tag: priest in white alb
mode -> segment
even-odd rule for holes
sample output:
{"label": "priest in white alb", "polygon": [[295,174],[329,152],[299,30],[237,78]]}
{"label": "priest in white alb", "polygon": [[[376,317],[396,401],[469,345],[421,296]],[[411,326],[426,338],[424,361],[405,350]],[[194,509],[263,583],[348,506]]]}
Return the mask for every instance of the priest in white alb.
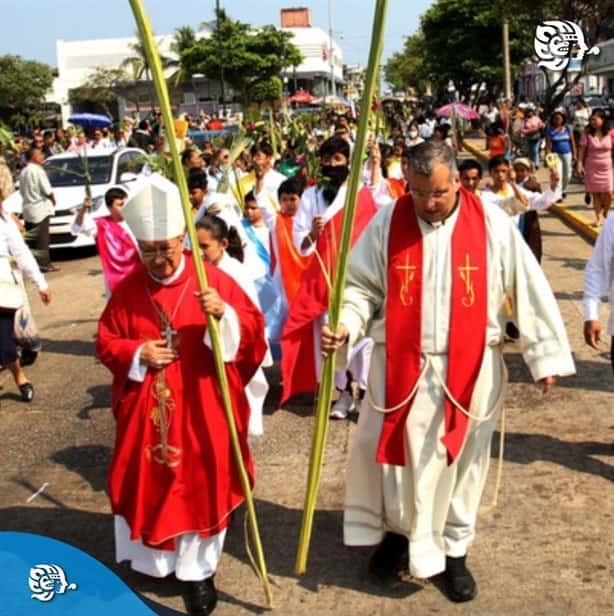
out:
{"label": "priest in white alb", "polygon": [[350,546],[379,545],[371,558],[370,570],[384,579],[407,567],[415,577],[426,578],[443,573],[448,598],[456,602],[472,600],[478,588],[466,564],[466,555],[475,535],[477,513],[489,465],[491,438],[501,410],[507,377],[502,352],[506,320],[504,297],[509,295],[520,332],[519,347],[535,381],[548,393],[557,377],[574,374],[574,365],[558,306],[546,278],[509,216],[498,208],[484,207],[478,197],[461,188],[453,151],[442,142],[432,141],[413,147],[409,165],[409,194],[376,214],[352,252],[339,326],[335,334],[325,327],[322,334],[322,350],[342,349],[339,360],[361,336],[371,336],[375,342],[368,387],[348,463],[344,526],[344,542]]}

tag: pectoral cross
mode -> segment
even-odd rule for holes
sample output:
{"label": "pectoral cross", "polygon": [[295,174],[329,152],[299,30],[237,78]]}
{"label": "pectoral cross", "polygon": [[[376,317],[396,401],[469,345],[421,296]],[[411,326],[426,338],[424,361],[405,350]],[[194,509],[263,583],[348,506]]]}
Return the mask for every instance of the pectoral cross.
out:
{"label": "pectoral cross", "polygon": [[400,298],[401,302],[404,306],[413,305],[414,297],[409,297],[409,302],[407,296],[409,292],[409,288],[410,282],[414,280],[417,267],[418,266],[410,265],[410,256],[407,252],[405,261],[405,265],[399,265],[395,266],[395,269],[405,272],[405,274],[400,291]]}
{"label": "pectoral cross", "polygon": [[463,306],[470,308],[475,302],[475,295],[471,273],[478,271],[479,267],[471,265],[469,253],[466,253],[465,261],[465,265],[458,267],[459,274],[465,285],[465,291],[466,295],[461,300]]}
{"label": "pectoral cross", "polygon": [[174,348],[173,338],[178,332],[172,329],[171,323],[167,323],[165,329],[161,332],[161,336],[166,339],[166,344],[167,348],[172,349]]}

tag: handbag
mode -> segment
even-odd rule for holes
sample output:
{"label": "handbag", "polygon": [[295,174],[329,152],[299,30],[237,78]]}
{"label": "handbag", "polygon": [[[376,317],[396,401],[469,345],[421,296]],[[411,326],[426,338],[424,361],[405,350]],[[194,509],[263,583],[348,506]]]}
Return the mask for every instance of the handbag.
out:
{"label": "handbag", "polygon": [[0,309],[12,311],[12,310],[16,310],[24,304],[22,289],[13,271],[11,271],[12,281],[0,281]]}
{"label": "handbag", "polygon": [[[38,330],[33,317],[28,306],[24,304],[16,310],[14,318],[14,341],[21,351],[22,355],[25,354],[33,355],[35,360],[37,353],[41,351],[42,345]],[[32,359],[28,364],[34,363]]]}

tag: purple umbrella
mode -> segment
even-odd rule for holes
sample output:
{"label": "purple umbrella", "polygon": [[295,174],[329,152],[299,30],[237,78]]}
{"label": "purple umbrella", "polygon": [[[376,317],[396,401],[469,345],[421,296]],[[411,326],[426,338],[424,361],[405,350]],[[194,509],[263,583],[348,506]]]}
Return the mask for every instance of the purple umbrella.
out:
{"label": "purple umbrella", "polygon": [[449,117],[453,114],[458,118],[469,120],[478,119],[480,118],[479,114],[472,108],[467,105],[460,103],[451,103],[440,108],[435,112],[439,116]]}

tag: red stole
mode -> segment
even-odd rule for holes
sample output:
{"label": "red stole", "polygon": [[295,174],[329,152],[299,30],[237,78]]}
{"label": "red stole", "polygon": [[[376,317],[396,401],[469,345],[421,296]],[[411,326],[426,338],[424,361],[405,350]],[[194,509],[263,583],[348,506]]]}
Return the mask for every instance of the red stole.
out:
{"label": "red stole", "polygon": [[137,248],[134,241],[128,232],[118,223],[109,216],[96,219],[97,229],[96,243],[101,261],[103,272],[111,294],[119,283],[140,264],[140,260]]}
{"label": "red stole", "polygon": [[[313,321],[328,311],[328,289],[326,280],[323,274],[323,265],[329,279],[333,284],[336,273],[343,218],[345,211],[345,206],[327,223],[316,244],[316,249],[320,258],[313,256],[309,266],[302,276],[297,294],[290,306],[289,314],[282,334],[281,343],[282,352],[281,367],[283,387],[281,404],[297,394],[316,391],[318,382],[314,362]],[[351,240],[352,248],[377,210],[369,189],[364,188],[359,192]]]}
{"label": "red stole", "polygon": [[276,218],[275,231],[277,239],[278,253],[278,258],[281,277],[287,300],[288,305],[291,305],[298,292],[302,275],[307,269],[313,257],[312,255],[305,257],[300,254],[294,245],[293,236],[294,218],[286,215],[279,213]]}
{"label": "red stole", "polygon": [[[464,408],[468,410],[479,373],[485,348],[487,319],[487,245],[485,217],[482,204],[476,196],[461,188],[458,217],[452,237],[451,266],[452,277],[448,358],[447,387],[454,398]],[[415,386],[421,371],[421,345],[423,257],[422,236],[410,194],[398,200],[391,220],[389,237],[386,318],[386,407],[391,408],[403,401]],[[412,398],[401,408],[385,415],[377,453],[377,462],[402,466],[406,465],[405,426],[413,402]],[[469,419],[446,397],[444,405],[445,433],[442,441],[446,448],[449,464],[453,463],[461,450]]]}

